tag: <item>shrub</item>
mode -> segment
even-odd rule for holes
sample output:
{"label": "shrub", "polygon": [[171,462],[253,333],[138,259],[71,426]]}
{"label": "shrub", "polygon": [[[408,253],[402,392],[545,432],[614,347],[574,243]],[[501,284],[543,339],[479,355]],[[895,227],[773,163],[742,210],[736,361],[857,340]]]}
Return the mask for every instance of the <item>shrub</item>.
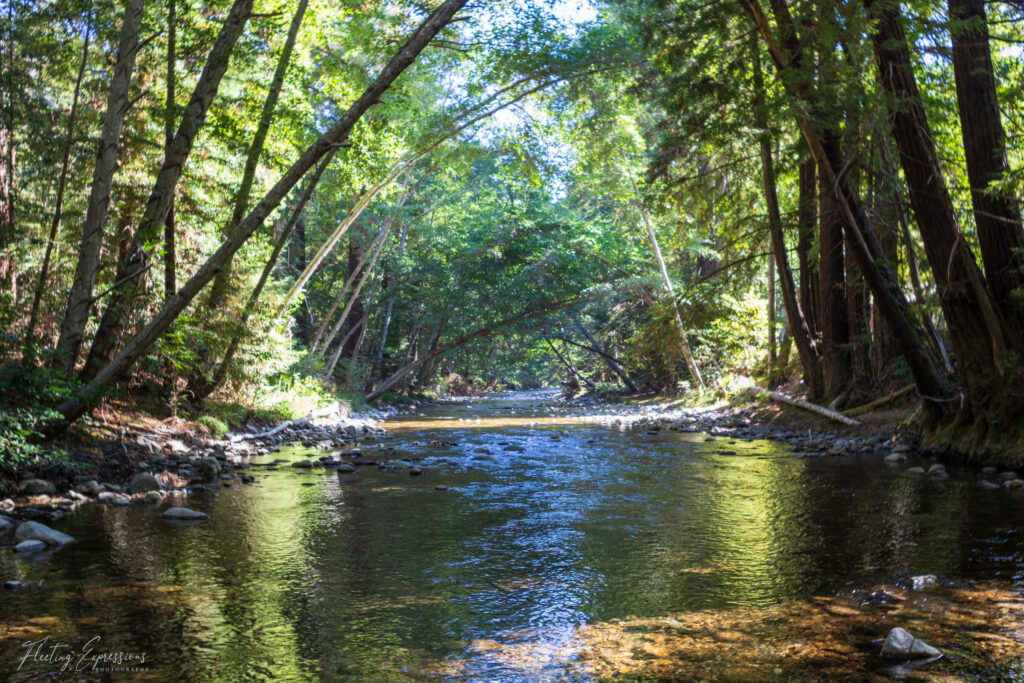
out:
{"label": "shrub", "polygon": [[211,435],[218,437],[224,436],[228,433],[229,429],[228,425],[223,421],[211,415],[204,415],[197,418],[196,422],[206,428]]}

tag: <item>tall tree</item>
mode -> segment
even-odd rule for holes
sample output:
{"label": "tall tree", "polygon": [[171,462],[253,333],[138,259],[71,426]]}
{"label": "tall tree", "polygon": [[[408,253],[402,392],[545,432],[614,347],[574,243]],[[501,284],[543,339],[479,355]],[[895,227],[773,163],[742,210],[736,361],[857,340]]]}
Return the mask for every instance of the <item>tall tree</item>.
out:
{"label": "tall tree", "polygon": [[71,374],[74,370],[93,299],[93,290],[100,263],[100,254],[109,205],[111,188],[118,161],[118,153],[122,127],[130,102],[129,96],[133,71],[139,46],[139,34],[143,13],[143,0],[126,0],[116,59],[111,78],[99,148],[95,165],[74,278],[68,297],[53,365],[67,374]]}

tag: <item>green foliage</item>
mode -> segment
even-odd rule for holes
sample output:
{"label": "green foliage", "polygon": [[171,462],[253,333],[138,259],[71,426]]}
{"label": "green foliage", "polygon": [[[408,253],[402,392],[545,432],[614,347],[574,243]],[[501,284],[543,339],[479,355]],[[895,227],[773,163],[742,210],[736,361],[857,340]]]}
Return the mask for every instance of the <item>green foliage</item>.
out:
{"label": "green foliage", "polygon": [[18,469],[46,462],[67,461],[67,456],[64,451],[44,444],[42,430],[47,423],[61,416],[53,410],[33,410],[25,408],[0,408],[0,470],[14,471]]}
{"label": "green foliage", "polygon": [[221,437],[227,434],[229,430],[229,428],[227,424],[221,420],[211,415],[203,415],[196,419],[197,423],[203,426],[208,430],[210,434],[216,437]]}

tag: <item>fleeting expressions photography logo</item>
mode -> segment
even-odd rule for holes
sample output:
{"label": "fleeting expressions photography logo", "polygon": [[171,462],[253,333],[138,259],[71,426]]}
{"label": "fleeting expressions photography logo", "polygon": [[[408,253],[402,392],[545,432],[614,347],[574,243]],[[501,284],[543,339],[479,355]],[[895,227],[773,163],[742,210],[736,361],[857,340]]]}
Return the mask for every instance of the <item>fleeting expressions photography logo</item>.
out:
{"label": "fleeting expressions photography logo", "polygon": [[141,671],[146,662],[146,653],[116,650],[109,651],[102,648],[101,636],[95,636],[86,642],[79,648],[75,648],[72,644],[51,639],[48,636],[39,640],[25,641],[22,645],[23,653],[18,666],[19,671],[29,663],[41,663],[59,667],[59,672],[115,672],[119,673]]}

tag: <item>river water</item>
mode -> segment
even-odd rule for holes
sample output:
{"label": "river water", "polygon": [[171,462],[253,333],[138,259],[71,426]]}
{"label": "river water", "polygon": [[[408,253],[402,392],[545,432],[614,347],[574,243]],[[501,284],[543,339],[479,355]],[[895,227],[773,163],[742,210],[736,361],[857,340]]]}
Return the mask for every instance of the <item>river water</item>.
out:
{"label": "river water", "polygon": [[[433,407],[384,425],[393,457],[411,458],[423,474],[361,466],[355,474],[289,468],[257,472],[257,483],[190,497],[187,506],[209,512],[212,521],[196,526],[171,526],[156,507],[109,508],[89,504],[55,525],[77,541],[36,565],[24,563],[6,548],[0,554],[2,577],[43,583],[40,589],[0,595],[0,675],[9,680],[35,680],[57,671],[59,680],[296,680],[398,681],[432,679],[496,681],[593,680],[625,675],[640,679],[807,680],[945,676],[941,680],[1023,680],[1024,491],[982,491],[973,473],[953,470],[948,480],[913,477],[872,457],[795,457],[782,445],[668,431],[629,431],[568,414],[543,391]],[[876,639],[900,624],[945,650],[947,657],[913,672],[880,660]],[[102,653],[145,657],[132,671],[103,671]],[[310,458],[310,449],[291,447],[261,460]],[[881,590],[888,605],[864,605],[866,590]]]}

